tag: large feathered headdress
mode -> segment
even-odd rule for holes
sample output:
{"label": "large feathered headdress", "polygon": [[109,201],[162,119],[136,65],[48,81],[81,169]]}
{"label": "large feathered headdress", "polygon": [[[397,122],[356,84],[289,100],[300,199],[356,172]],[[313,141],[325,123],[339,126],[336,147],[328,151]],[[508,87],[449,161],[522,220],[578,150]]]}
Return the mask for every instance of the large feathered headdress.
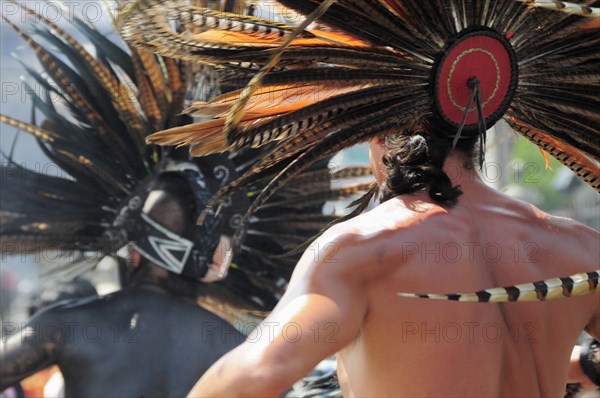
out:
{"label": "large feathered headdress", "polygon": [[[184,276],[199,277],[211,258],[220,234],[235,229],[240,218],[268,181],[266,174],[231,199],[223,215],[209,214],[204,226],[194,226],[193,238],[178,236],[142,212],[144,201],[159,179],[168,173],[184,180],[189,187],[198,213],[224,183],[252,165],[257,152],[251,151],[192,159],[174,150],[146,145],[144,139],[151,132],[184,124],[185,118],[180,115],[186,95],[215,87],[210,69],[199,69],[186,63],[111,41],[90,25],[74,16],[69,30],[77,32],[78,39],[60,26],[22,4],[13,2],[35,18],[21,18],[25,21],[39,21],[22,27],[3,15],[4,20],[32,47],[44,70],[42,74],[23,62],[27,74],[44,90],[34,90],[34,108],[45,117],[41,124],[23,122],[6,115],[0,115],[0,122],[13,126],[34,136],[43,152],[61,171],[60,175],[49,175],[21,166],[10,157],[1,165],[0,233],[3,253],[55,250],[112,254],[129,242],[155,263]],[[330,223],[335,217],[323,213],[323,203],[364,191],[365,184],[340,184],[335,190],[331,185],[332,180],[370,174],[366,168],[343,169],[332,172],[324,160],[288,184],[256,213],[256,217],[246,225],[246,238],[234,257],[229,276],[210,290],[219,296],[232,298],[236,304],[258,310],[269,310],[274,306],[283,290],[299,256],[297,248]],[[86,38],[94,50],[92,55],[79,40]],[[208,80],[207,87],[198,87],[198,76]]]}
{"label": "large feathered headdress", "polygon": [[[516,131],[565,164],[598,191],[600,187],[600,51],[600,1],[591,0],[574,3],[544,0],[289,0],[258,2],[252,11],[265,17],[216,12],[181,1],[163,0],[139,0],[132,3],[119,18],[124,39],[157,53],[215,66],[227,83],[246,84],[246,88],[191,107],[188,112],[213,119],[193,125],[163,131],[148,137],[151,143],[189,145],[195,155],[276,144],[247,174],[223,188],[212,204],[269,170],[279,171],[252,205],[244,221],[250,220],[254,208],[290,179],[315,162],[346,147],[390,131],[409,131],[425,124],[443,132],[454,146],[459,139],[481,135],[502,118]],[[289,8],[279,13],[292,19],[299,14],[307,15],[306,19],[274,21],[269,16],[270,7]]]}

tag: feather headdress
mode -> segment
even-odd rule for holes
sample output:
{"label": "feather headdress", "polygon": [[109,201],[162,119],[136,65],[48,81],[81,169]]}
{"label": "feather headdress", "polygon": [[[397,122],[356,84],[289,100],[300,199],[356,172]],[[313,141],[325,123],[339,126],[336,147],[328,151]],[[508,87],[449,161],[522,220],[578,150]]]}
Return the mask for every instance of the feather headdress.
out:
{"label": "feather headdress", "polygon": [[[294,27],[265,18],[229,13],[218,13],[177,0],[139,0],[131,3],[120,17],[122,36],[133,44],[161,54],[215,66],[227,83],[246,84],[246,88],[204,103],[195,103],[188,112],[213,118],[182,130],[166,130],[149,136],[149,142],[188,145],[194,155],[274,144],[274,148],[245,174],[225,187],[212,201],[213,206],[269,169],[278,173],[252,205],[243,222],[249,221],[256,206],[311,164],[339,150],[384,133],[414,129],[424,123],[444,132],[453,145],[462,138],[480,135],[502,118],[516,131],[558,159],[594,188],[600,191],[600,61],[600,1],[588,0],[575,3],[544,0],[280,0],[276,3],[308,17]],[[173,26],[184,26],[183,32],[174,31]]]}
{"label": "feather headdress", "polygon": [[[177,172],[184,176],[192,176],[189,182],[210,185],[194,192],[198,208],[229,178],[246,170],[258,152],[245,150],[231,157],[225,154],[192,160],[174,150],[145,145],[144,139],[149,133],[166,128],[187,129],[180,113],[187,92],[197,89],[197,81],[186,77],[194,74],[194,67],[173,59],[110,41],[93,27],[72,15],[70,27],[64,28],[16,1],[23,13],[33,14],[39,23],[20,26],[3,15],[4,19],[34,51],[44,70],[42,74],[22,62],[32,81],[44,88],[42,94],[35,94],[34,107],[45,117],[42,123],[26,123],[6,115],[0,115],[0,122],[13,126],[34,136],[43,152],[62,172],[53,176],[25,168],[10,158],[1,166],[0,233],[3,253],[55,250],[112,254],[129,241],[146,250],[154,249],[171,267],[187,243],[181,240],[168,240],[172,235],[163,228],[155,227],[155,240],[144,246],[136,235],[142,223],[140,208],[154,183],[165,172]],[[256,217],[246,226],[247,238],[234,258],[228,277],[207,290],[249,309],[265,311],[274,307],[299,257],[297,248],[335,219],[322,211],[324,202],[360,193],[366,186],[342,184],[334,190],[330,181],[370,173],[364,168],[345,169],[332,173],[324,160],[288,184],[256,213]],[[222,223],[233,228],[269,179],[265,173],[227,204]],[[94,49],[94,56],[65,28],[88,40]],[[49,275],[70,269],[62,266],[46,270]],[[212,72],[200,70],[203,77],[209,80]],[[210,232],[205,229],[196,234],[206,236]],[[201,172],[206,180],[198,179]]]}

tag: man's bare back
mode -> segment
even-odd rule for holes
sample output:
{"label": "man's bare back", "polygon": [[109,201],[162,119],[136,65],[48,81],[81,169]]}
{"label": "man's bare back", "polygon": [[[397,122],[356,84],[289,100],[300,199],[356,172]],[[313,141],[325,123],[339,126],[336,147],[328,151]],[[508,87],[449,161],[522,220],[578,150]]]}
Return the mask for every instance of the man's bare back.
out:
{"label": "man's bare back", "polygon": [[[477,397],[516,396],[523,397],[544,396],[563,397],[568,361],[574,344],[582,329],[588,325],[597,337],[600,333],[600,306],[597,295],[542,303],[496,304],[441,302],[397,297],[397,292],[431,293],[472,292],[486,288],[522,283],[594,269],[600,261],[598,233],[572,221],[546,215],[531,205],[504,196],[475,180],[461,185],[463,192],[457,205],[450,209],[434,204],[426,194],[407,195],[387,201],[373,210],[346,223],[338,232],[356,235],[354,254],[356,268],[367,263],[365,293],[368,298],[368,311],[358,337],[338,354],[338,371],[345,396],[444,396]],[[588,323],[595,316],[595,324]]]}
{"label": "man's bare back", "polygon": [[[530,205],[510,198],[487,187],[465,163],[464,156],[450,153],[444,165],[446,170],[459,170],[451,176],[453,186],[459,185],[462,193],[455,206],[440,206],[425,192],[395,196],[367,213],[330,228],[309,247],[297,265],[286,292],[269,317],[257,328],[259,333],[220,359],[197,383],[189,397],[240,396],[276,396],[327,356],[337,353],[340,383],[345,397],[528,397],[541,396],[562,397],[564,393],[574,344],[584,327],[595,337],[600,337],[600,302],[597,294],[541,303],[467,303],[398,297],[399,292],[428,293],[460,293],[529,282],[594,270],[599,262],[598,233],[573,221],[549,216]],[[374,161],[371,166],[380,187],[385,179],[380,162]],[[380,144],[373,144],[371,160],[381,159]]]}

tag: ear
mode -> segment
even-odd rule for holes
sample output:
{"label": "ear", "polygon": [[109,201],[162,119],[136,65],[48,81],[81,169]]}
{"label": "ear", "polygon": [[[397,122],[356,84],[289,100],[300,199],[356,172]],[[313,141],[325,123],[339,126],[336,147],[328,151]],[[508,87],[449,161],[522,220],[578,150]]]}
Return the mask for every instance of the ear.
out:
{"label": "ear", "polygon": [[385,146],[385,136],[381,135],[373,138],[372,138],[371,142],[376,145],[383,147]]}
{"label": "ear", "polygon": [[132,250],[130,254],[130,264],[135,268],[139,266],[141,262],[142,258],[141,254],[136,250]]}
{"label": "ear", "polygon": [[199,280],[205,283],[207,283],[218,281],[224,279],[227,275],[228,270],[231,263],[233,254],[231,240],[228,236],[221,235],[219,243],[215,250],[211,264],[206,275]]}

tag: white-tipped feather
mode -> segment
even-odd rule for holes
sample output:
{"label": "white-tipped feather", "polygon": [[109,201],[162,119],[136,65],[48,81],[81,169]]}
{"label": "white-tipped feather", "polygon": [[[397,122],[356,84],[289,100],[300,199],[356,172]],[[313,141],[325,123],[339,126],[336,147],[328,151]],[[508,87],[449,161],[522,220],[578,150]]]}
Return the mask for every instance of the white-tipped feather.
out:
{"label": "white-tipped feather", "polygon": [[[467,302],[512,302],[516,301],[521,302],[549,300],[585,295],[600,291],[600,284],[598,280],[600,273],[600,269],[588,273],[584,272],[575,274],[563,279],[571,279],[573,282],[573,287],[569,286],[558,277],[552,278],[537,282],[520,284],[512,286],[486,289],[482,291],[491,295],[485,299],[485,293],[480,296],[476,293],[429,294],[397,293],[398,297],[413,298],[425,298],[437,300],[447,300]],[[518,298],[511,298],[510,290],[518,289],[519,293]],[[544,294],[536,285],[545,285],[548,292]]]}
{"label": "white-tipped feather", "polygon": [[559,11],[572,14],[593,18],[600,18],[600,7],[592,7],[578,4],[570,2],[559,1],[553,0],[515,0],[521,2],[522,2],[534,7],[540,7]]}

